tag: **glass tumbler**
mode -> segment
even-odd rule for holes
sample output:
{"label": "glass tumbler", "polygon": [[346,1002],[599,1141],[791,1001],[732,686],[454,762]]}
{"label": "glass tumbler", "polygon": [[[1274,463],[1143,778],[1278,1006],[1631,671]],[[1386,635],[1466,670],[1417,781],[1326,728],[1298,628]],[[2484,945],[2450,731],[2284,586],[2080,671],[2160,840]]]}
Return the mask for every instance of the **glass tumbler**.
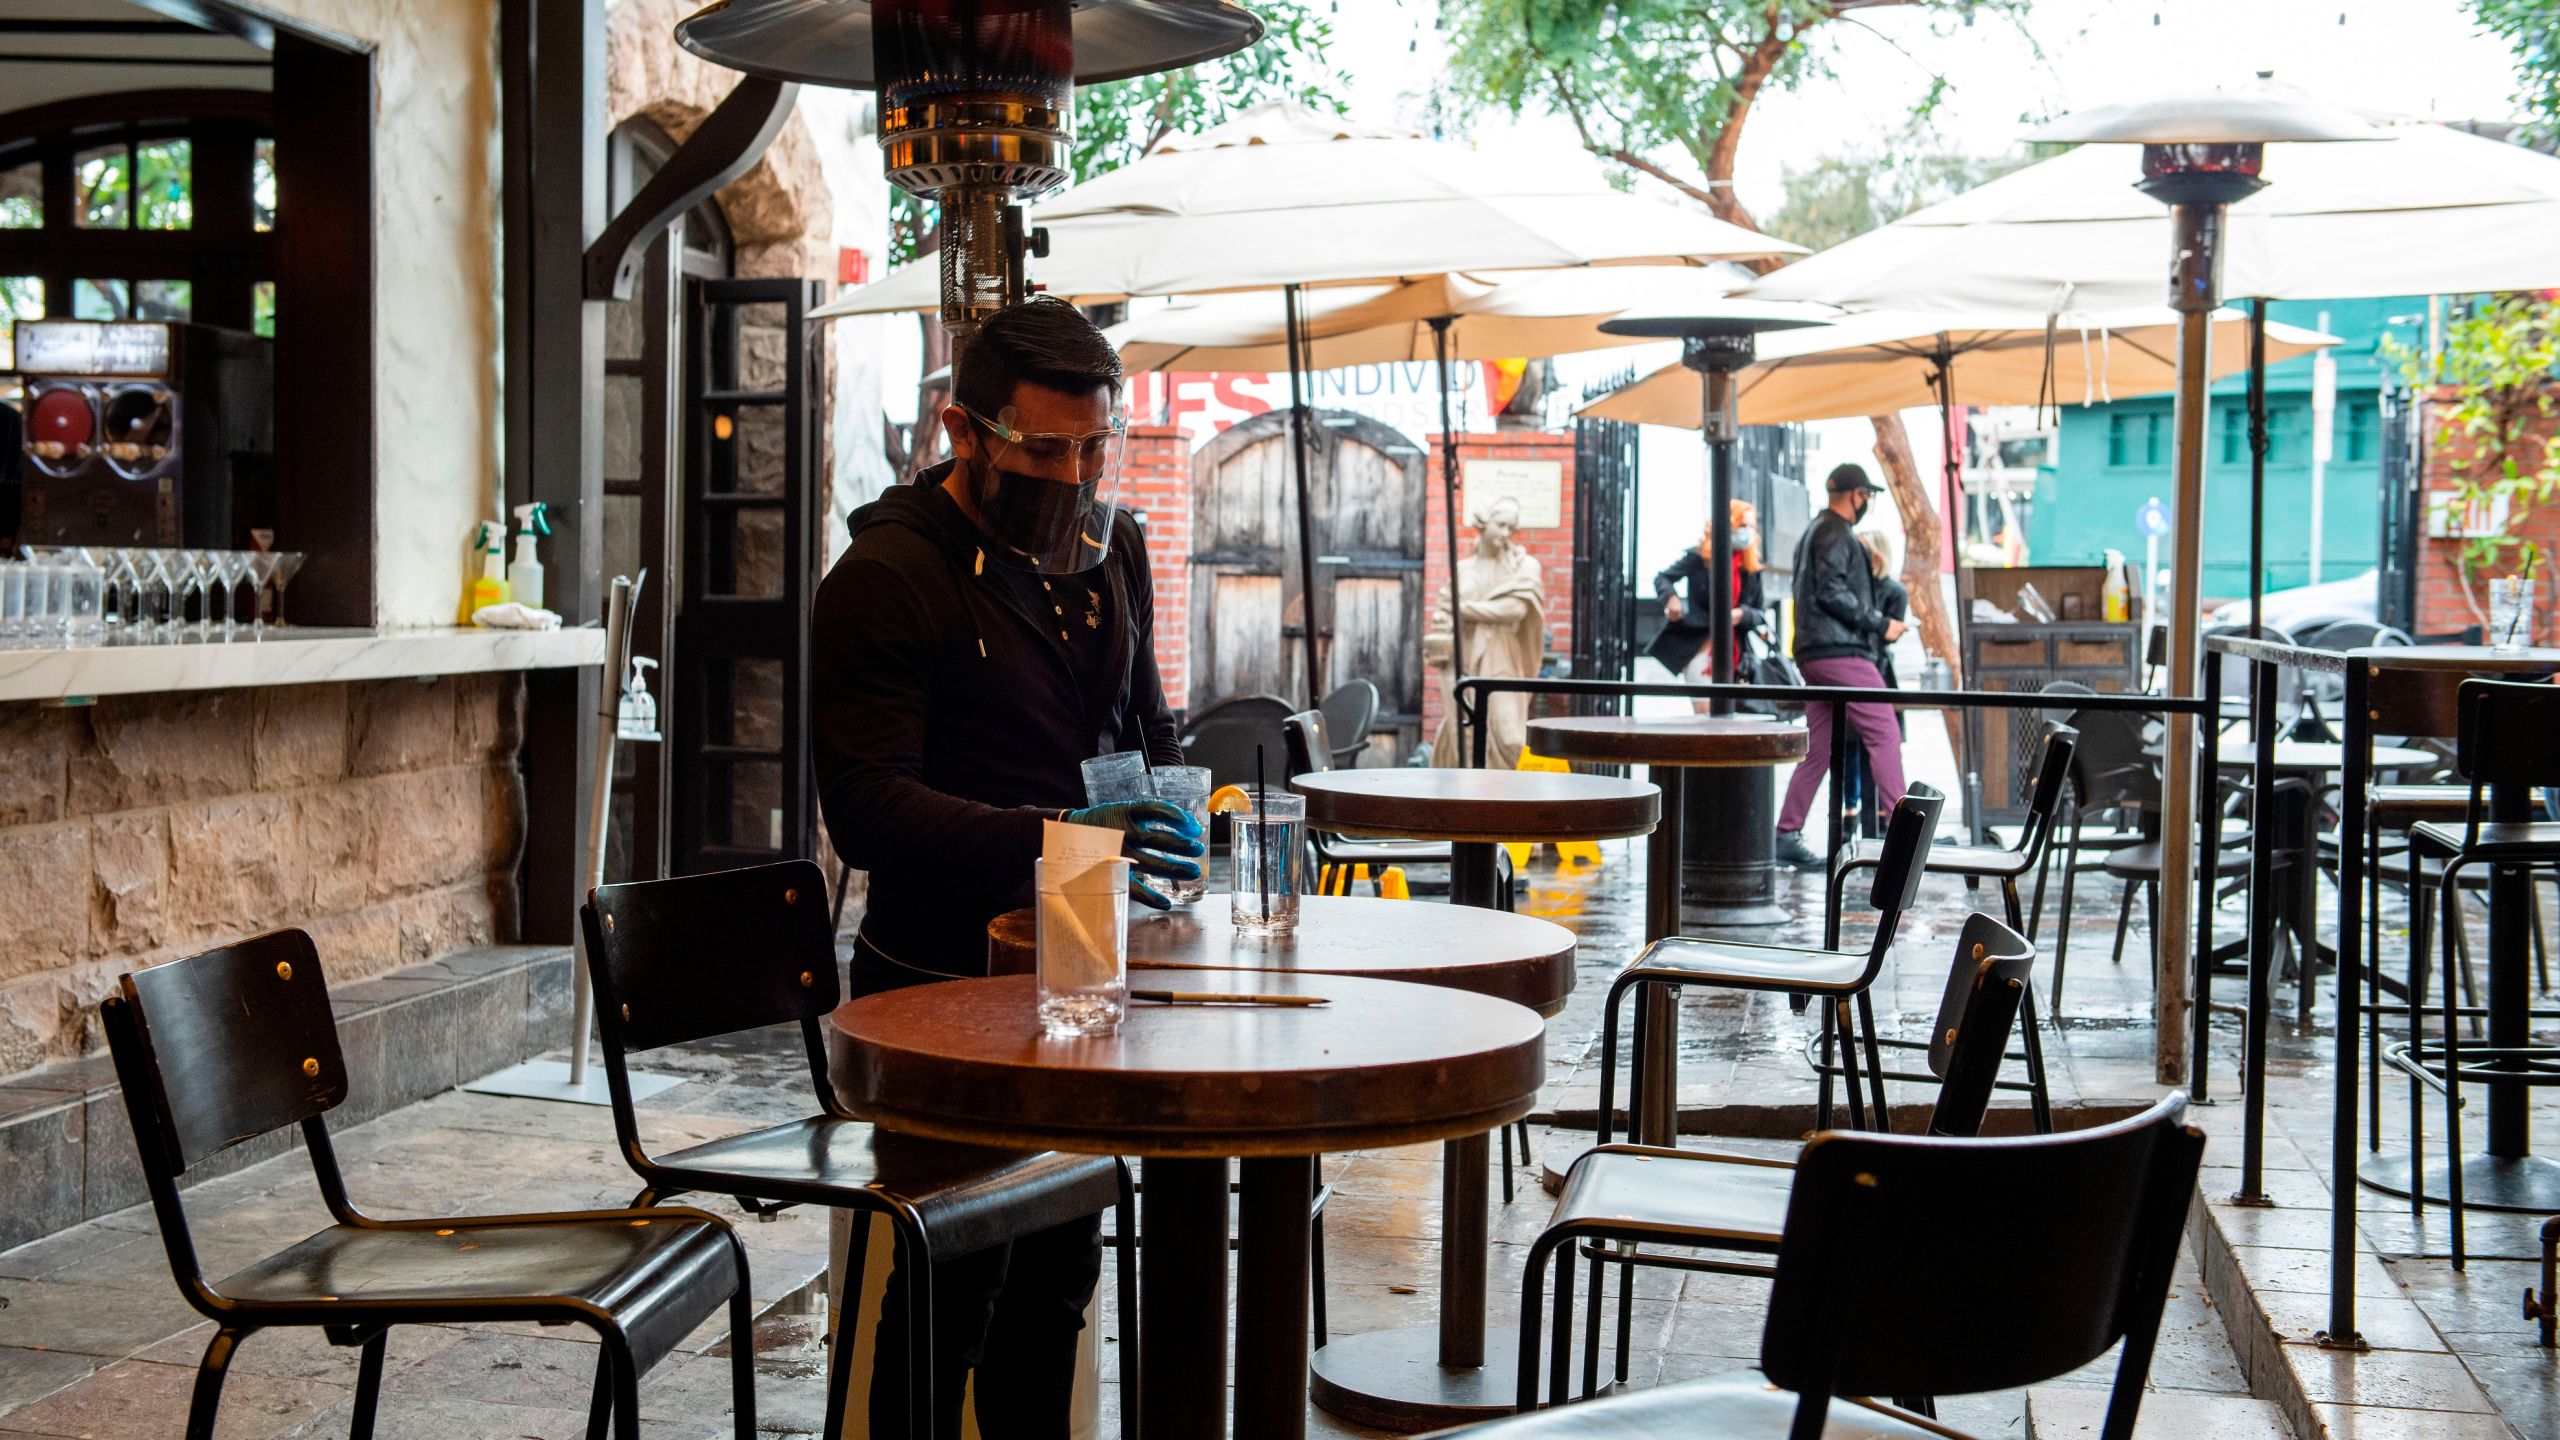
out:
{"label": "glass tumbler", "polygon": [[105,630],[103,612],[104,572],[99,566],[83,561],[76,561],[60,567],[63,602],[63,630],[68,643],[74,646],[96,645],[102,642]]}
{"label": "glass tumbler", "polygon": [[1304,797],[1292,794],[1264,796],[1256,809],[1231,813],[1232,920],[1239,933],[1282,934],[1293,932],[1298,922],[1303,881]]}
{"label": "glass tumbler", "polygon": [[1149,794],[1146,759],[1140,751],[1124,751],[1088,759],[1080,763],[1088,805],[1099,805],[1148,798]]}
{"label": "glass tumbler", "polygon": [[1118,857],[1101,860],[1036,860],[1036,977],[1038,1014],[1046,1034],[1054,1039],[1114,1033],[1126,1011],[1129,860]]}
{"label": "glass tumbler", "polygon": [[2534,642],[2534,580],[2515,577],[2502,577],[2489,580],[2489,614],[2488,639],[2493,647],[2502,650],[2517,650],[2531,647]]}
{"label": "glass tumbler", "polygon": [[[1207,807],[1213,788],[1210,771],[1206,767],[1186,766],[1158,766],[1153,770],[1150,781],[1154,797],[1175,805],[1193,818],[1205,845],[1211,819]],[[1188,881],[1166,882],[1163,887],[1166,897],[1178,905],[1196,903],[1208,893],[1204,855],[1202,875]]]}

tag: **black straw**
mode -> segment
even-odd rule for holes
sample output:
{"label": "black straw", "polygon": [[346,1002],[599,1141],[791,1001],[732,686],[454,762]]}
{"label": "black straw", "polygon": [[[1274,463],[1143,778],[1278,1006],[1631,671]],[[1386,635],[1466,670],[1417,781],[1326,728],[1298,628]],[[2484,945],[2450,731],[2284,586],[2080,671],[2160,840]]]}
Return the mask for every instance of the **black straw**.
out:
{"label": "black straw", "polygon": [[1270,902],[1273,879],[1271,863],[1271,830],[1267,807],[1267,784],[1265,776],[1265,744],[1256,742],[1256,822],[1258,826],[1256,864],[1257,877],[1260,882],[1262,918],[1266,926],[1270,918]]}

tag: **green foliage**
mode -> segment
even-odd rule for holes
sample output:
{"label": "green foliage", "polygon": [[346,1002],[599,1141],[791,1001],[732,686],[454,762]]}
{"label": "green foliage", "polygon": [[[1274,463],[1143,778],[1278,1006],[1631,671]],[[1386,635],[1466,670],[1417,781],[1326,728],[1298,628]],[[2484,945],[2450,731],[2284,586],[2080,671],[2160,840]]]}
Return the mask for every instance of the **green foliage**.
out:
{"label": "green foliage", "polygon": [[[1831,74],[1826,50],[1809,38],[1824,24],[1860,23],[1853,0],[1442,0],[1443,26],[1453,36],[1453,89],[1519,113],[1533,105],[1563,114],[1576,124],[1586,149],[1641,169],[1646,154],[1675,145],[1711,181],[1729,179],[1730,156],[1715,153],[1727,126],[1767,89],[1787,90]],[[1886,4],[1918,4],[1943,13],[1947,23],[1968,23],[1979,11],[2014,16],[2024,13],[2028,0],[1879,0]],[[1933,75],[1914,112],[1924,119],[1947,94],[1945,78]]]}
{"label": "green foliage", "polygon": [[[2029,162],[2026,155],[1970,156],[1947,152],[1889,147],[1877,154],[1847,153],[1825,156],[1804,168],[1784,170],[1782,203],[1768,218],[1768,232],[1816,250],[1825,249],[2010,172]],[[1910,137],[1914,146],[1924,143],[1917,135]]]}
{"label": "green foliage", "polygon": [[[1332,91],[1338,78],[1328,62],[1332,27],[1302,0],[1257,0],[1252,7],[1267,27],[1262,42],[1207,64],[1076,89],[1071,153],[1076,181],[1089,179],[1137,160],[1168,134],[1201,130],[1255,104],[1283,97],[1339,114],[1343,107]],[[890,263],[904,263],[922,252],[936,222],[933,204],[903,191],[892,191]]]}
{"label": "green foliage", "polygon": [[2472,0],[2475,15],[2481,27],[2507,43],[2516,63],[2519,88],[2514,99],[2527,118],[2526,138],[2542,144],[2560,140],[2560,4],[2552,0]]}
{"label": "green foliage", "polygon": [[2449,505],[2456,515],[2491,516],[2504,505],[2504,524],[2497,533],[2465,536],[2458,560],[2467,587],[2473,574],[2537,563],[2535,547],[2517,536],[2532,511],[2560,490],[2560,433],[2537,439],[2524,433],[2531,423],[2553,417],[2560,378],[2560,309],[2536,294],[2496,297],[2474,305],[2447,323],[2441,349],[2432,357],[2385,336],[2382,351],[2413,389],[2430,398],[2435,427],[2430,446],[2454,478]]}

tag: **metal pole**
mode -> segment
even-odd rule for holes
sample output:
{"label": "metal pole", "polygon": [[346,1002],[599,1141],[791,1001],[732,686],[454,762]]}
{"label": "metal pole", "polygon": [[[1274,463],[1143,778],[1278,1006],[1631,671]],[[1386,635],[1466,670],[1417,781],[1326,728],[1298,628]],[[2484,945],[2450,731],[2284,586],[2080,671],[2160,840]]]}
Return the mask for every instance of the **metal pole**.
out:
{"label": "metal pole", "polygon": [[2251,300],[2248,331],[2249,357],[2247,400],[2251,480],[2249,554],[2249,620],[2252,638],[2263,638],[2263,606],[2265,583],[2265,468],[2268,444],[2266,412],[2265,329],[2268,303],[2263,297]]}
{"label": "metal pole", "polygon": [[1295,283],[1283,286],[1289,372],[1291,452],[1298,511],[1297,520],[1302,591],[1301,602],[1305,662],[1306,702],[1311,709],[1318,702],[1324,686],[1319,660],[1315,546],[1308,459],[1308,416],[1302,393],[1302,367],[1305,360],[1299,288]]}
{"label": "metal pole", "polygon": [[[2189,1092],[2198,1103],[2211,1103],[2209,1035],[2214,977],[2213,915],[2220,856],[2220,817],[2215,803],[2215,769],[2199,766],[2195,807],[2205,832],[2204,847],[2196,869],[2194,954],[2197,958],[2190,1009]],[[2202,696],[2207,717],[2220,715],[2222,667],[2219,656],[2211,656],[2203,667]],[[2218,729],[2209,719],[2206,732],[2213,735]]]}
{"label": "metal pole", "polygon": [[[605,611],[606,682],[599,687],[601,702],[595,718],[595,769],[589,794],[588,828],[582,873],[590,890],[604,884],[617,731],[619,678],[629,670],[629,620],[633,599],[633,583],[628,576],[613,577]],[[592,982],[585,952],[584,926],[573,926],[580,962],[573,967],[573,1035],[568,1084],[574,1091],[586,1083],[593,1018]]]}
{"label": "metal pole", "polygon": [[1444,528],[1448,555],[1452,709],[1454,715],[1454,686],[1466,673],[1459,585],[1459,522],[1458,449],[1449,397],[1448,331],[1453,317],[1430,318],[1439,383],[1439,408],[1444,499]]}
{"label": "metal pole", "polygon": [[[2280,824],[2290,833],[2291,793],[2278,795],[2274,769],[2277,693],[2281,667],[2255,658],[2249,661],[2254,793],[2252,811],[2251,880],[2247,902],[2247,1015],[2242,1086],[2245,1096],[2241,1178],[2231,1203],[2250,1206],[2268,1205],[2263,1186],[2266,1109],[2266,1055],[2272,1006],[2276,946],[2282,910],[2274,882]],[[2309,967],[2314,957],[2303,954],[2296,962]],[[2207,766],[2219,764],[2217,754],[2206,757]],[[2342,849],[2356,842],[2342,835]]]}
{"label": "metal pole", "polygon": [[[2204,451],[2211,311],[2215,304],[2218,241],[2225,207],[2215,204],[2173,204],[2172,306],[2180,312],[2178,385],[2173,424],[2175,532],[2167,694],[2174,699],[2192,698],[2197,687]],[[2192,887],[2200,830],[2195,798],[2197,734],[2193,716],[2173,712],[2167,719],[2159,970],[2155,1007],[2155,1075],[2160,1084],[2179,1084],[2185,1079]]]}
{"label": "metal pole", "polygon": [[2339,882],[2337,1051],[2333,1121],[2330,1305],[2328,1328],[2316,1338],[2324,1348],[2365,1348],[2356,1326],[2357,1149],[2357,1108],[2361,1098],[2363,966],[2371,961],[2363,947],[2365,839],[2369,826],[2368,780],[2372,741],[2369,663],[2351,655],[2344,680],[2344,760]]}
{"label": "metal pole", "polygon": [[[1732,452],[1736,440],[1735,391],[1732,372],[1718,367],[1702,371],[1705,431],[1710,459],[1708,613],[1712,682],[1729,685],[1734,679],[1733,597],[1732,592],[1733,559],[1730,514],[1732,491]],[[1709,701],[1710,714],[1731,714],[1734,701],[1718,696]]]}

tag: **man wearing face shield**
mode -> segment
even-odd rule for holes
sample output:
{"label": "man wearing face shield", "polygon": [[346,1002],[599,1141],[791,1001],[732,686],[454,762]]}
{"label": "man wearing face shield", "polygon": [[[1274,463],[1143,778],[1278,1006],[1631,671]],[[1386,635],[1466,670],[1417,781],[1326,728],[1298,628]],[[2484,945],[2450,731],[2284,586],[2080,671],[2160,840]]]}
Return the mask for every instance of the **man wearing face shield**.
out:
{"label": "man wearing face shield", "polygon": [[[1796,607],[1794,656],[1809,685],[1884,689],[1876,657],[1905,631],[1905,623],[1884,614],[1869,555],[1855,531],[1879,489],[1859,465],[1842,463],[1831,471],[1825,483],[1830,502],[1800,539],[1795,564]],[[1832,706],[1808,705],[1808,753],[1791,776],[1778,822],[1775,858],[1804,870],[1824,869],[1824,860],[1803,841],[1801,831],[1829,763]],[[1889,704],[1846,705],[1847,718],[1865,748],[1883,810],[1897,804],[1905,789],[1895,711]]]}
{"label": "man wearing face shield", "polygon": [[[954,367],[952,401],[938,417],[956,457],[852,513],[852,543],[818,589],[811,645],[811,753],[829,837],[842,858],[869,873],[869,898],[852,957],[852,995],[985,974],[987,922],[1030,901],[1043,821],[1063,819],[1122,830],[1138,903],[1163,904],[1143,880],[1196,876],[1204,849],[1195,822],[1176,806],[1152,800],[1085,808],[1080,761],[1112,752],[1141,749],[1158,765],[1182,760],[1153,655],[1153,594],[1143,539],[1133,518],[1113,505],[1124,436],[1118,355],[1073,306],[1040,297],[990,316]],[[935,1435],[956,1437],[968,1369],[1003,1380],[975,1387],[979,1430],[988,1436],[1065,1436],[1082,1312],[1100,1270],[1098,1217],[933,1265]],[[901,1366],[882,1365],[870,1399],[873,1435],[909,1434]],[[904,1353],[904,1266],[883,1309],[878,1354]]]}

